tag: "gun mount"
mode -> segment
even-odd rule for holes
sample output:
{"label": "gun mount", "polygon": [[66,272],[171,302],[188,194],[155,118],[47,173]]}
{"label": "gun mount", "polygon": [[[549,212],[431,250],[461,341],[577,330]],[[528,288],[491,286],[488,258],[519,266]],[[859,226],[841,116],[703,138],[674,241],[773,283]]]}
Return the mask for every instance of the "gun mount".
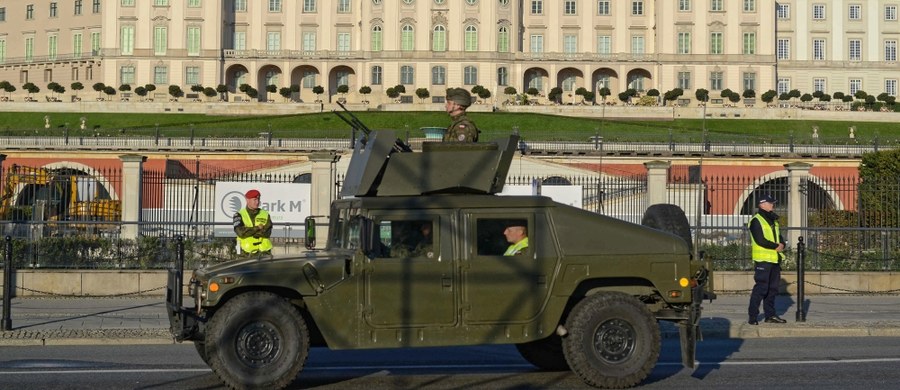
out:
{"label": "gun mount", "polygon": [[502,191],[509,168],[518,143],[518,136],[514,135],[487,143],[456,143],[424,142],[422,153],[398,153],[394,148],[394,131],[378,131],[370,134],[366,143],[357,143],[349,165],[341,193],[341,197],[394,196],[410,196],[447,193],[494,194]]}

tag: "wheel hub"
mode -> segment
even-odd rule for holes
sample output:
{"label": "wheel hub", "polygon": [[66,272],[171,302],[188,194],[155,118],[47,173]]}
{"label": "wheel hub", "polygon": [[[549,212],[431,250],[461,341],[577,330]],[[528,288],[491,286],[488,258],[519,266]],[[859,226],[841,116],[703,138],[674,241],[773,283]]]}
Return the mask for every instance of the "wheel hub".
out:
{"label": "wheel hub", "polygon": [[603,323],[596,329],[593,339],[593,344],[596,352],[601,359],[609,363],[621,363],[631,356],[635,348],[636,338],[636,333],[633,327],[626,321],[619,319],[613,319]]}
{"label": "wheel hub", "polygon": [[267,322],[253,322],[242,328],[239,332],[236,341],[237,357],[245,364],[250,367],[257,368],[264,366],[273,362],[280,352],[281,339],[277,329]]}

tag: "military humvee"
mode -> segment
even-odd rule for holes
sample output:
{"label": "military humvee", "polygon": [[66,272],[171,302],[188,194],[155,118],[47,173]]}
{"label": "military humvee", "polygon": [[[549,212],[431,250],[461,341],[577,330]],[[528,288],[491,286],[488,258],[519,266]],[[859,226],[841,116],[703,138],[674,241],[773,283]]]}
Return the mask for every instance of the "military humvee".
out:
{"label": "military humvee", "polygon": [[[200,355],[227,385],[237,388],[282,388],[295,380],[305,364],[310,347],[323,346],[337,350],[346,349],[513,344],[527,361],[544,370],[571,370],[591,386],[617,388],[633,386],[648,376],[660,356],[660,321],[674,322],[680,330],[683,365],[693,368],[701,300],[708,295],[709,268],[691,253],[689,225],[681,209],[670,205],[653,205],[644,216],[646,227],[610,218],[536,196],[499,196],[518,143],[518,136],[482,144],[425,143],[422,153],[400,153],[392,131],[375,133],[354,150],[340,198],[331,205],[326,247],[299,255],[233,261],[195,270],[187,286],[195,306],[182,307],[183,273],[181,264],[170,270],[166,306],[176,341],[193,341]],[[525,226],[530,243],[520,255],[504,256],[508,244],[503,231],[510,225]],[[308,243],[315,242],[315,226],[307,225]]]}

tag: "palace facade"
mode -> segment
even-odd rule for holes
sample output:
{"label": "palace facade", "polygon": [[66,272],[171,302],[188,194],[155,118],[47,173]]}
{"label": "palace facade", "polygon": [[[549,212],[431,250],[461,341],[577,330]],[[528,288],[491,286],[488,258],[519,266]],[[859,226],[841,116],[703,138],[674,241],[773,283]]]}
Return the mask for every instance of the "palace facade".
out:
{"label": "palace facade", "polygon": [[[151,97],[165,98],[171,84],[190,94],[191,86],[228,86],[228,100],[248,99],[239,89],[244,83],[257,92],[259,101],[280,100],[278,89],[294,87],[293,99],[308,102],[342,97],[350,101],[387,102],[386,89],[402,84],[406,89],[400,101],[418,102],[414,90],[427,88],[433,102],[442,102],[445,88],[484,86],[496,99],[510,86],[520,93],[534,87],[543,95],[558,86],[569,99],[580,88],[595,92],[608,87],[612,96],[631,88],[637,91],[684,89],[684,98],[693,99],[695,89],[705,88],[716,98],[722,90],[765,92],[813,91],[898,95],[897,41],[900,37],[897,0],[496,0],[0,0],[0,78],[18,88],[13,94],[25,94],[22,85],[31,82],[49,94],[45,86],[53,81],[66,88],[65,95],[73,95],[72,82],[83,83],[87,94],[97,82],[112,87],[156,85]],[[370,87],[370,94],[360,94],[360,87]]]}

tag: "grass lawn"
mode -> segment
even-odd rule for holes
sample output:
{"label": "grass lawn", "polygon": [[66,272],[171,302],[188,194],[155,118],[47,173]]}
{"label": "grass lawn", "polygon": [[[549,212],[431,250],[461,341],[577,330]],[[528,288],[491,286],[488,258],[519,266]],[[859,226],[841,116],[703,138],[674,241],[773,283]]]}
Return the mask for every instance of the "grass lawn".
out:
{"label": "grass lawn", "polygon": [[[349,136],[349,126],[332,113],[324,113],[278,116],[211,116],[196,114],[148,114],[50,113],[51,127],[45,130],[44,113],[0,113],[0,136],[62,136],[68,123],[69,136],[154,136],[158,132],[165,137],[188,137],[193,127],[194,137],[257,137],[259,133],[271,131],[274,138],[343,138]],[[670,121],[617,121],[588,118],[575,118],[536,114],[506,113],[471,113],[471,117],[482,131],[482,139],[489,139],[509,133],[516,125],[525,140],[585,141],[599,132],[605,140],[624,141],[649,141],[700,142],[703,138],[703,121],[699,119],[681,119]],[[881,144],[900,144],[900,123],[824,121],[725,119],[707,119],[705,125],[710,142],[723,143],[787,143],[792,137],[796,143],[812,143],[812,126],[818,126],[819,142],[840,144],[851,142],[848,136],[848,127],[856,126],[856,142],[872,142],[876,137]],[[371,129],[395,129],[402,136],[409,130],[409,137],[422,137],[421,127],[446,127],[450,120],[444,112],[357,112],[357,117]],[[86,118],[86,130],[79,130],[81,116]]]}

